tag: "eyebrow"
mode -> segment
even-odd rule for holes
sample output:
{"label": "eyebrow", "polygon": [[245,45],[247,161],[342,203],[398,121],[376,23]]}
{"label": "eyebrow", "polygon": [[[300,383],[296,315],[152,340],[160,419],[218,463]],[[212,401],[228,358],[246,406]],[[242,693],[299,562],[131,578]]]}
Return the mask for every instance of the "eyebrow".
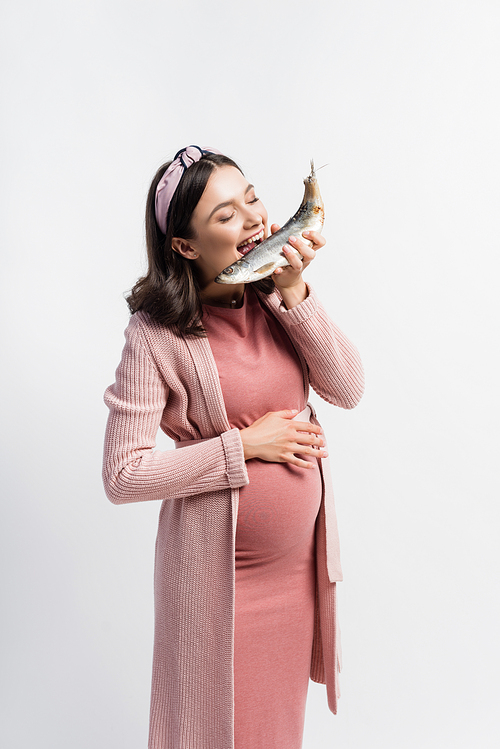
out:
{"label": "eyebrow", "polygon": [[[209,219],[220,209],[228,206],[233,204],[234,200],[230,200],[221,203],[216,206],[211,212],[208,218]],[[245,190],[244,195],[246,195],[250,190],[254,188],[254,185],[250,184],[249,183],[247,187]]]}

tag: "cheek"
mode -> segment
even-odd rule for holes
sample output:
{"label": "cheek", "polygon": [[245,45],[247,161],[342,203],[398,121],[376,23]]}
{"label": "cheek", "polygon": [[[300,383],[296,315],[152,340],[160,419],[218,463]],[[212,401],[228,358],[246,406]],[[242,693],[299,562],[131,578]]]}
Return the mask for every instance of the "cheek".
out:
{"label": "cheek", "polygon": [[224,235],[222,238],[226,244],[237,244],[240,238],[241,230],[234,224],[230,226],[232,227],[228,227],[224,233]]}

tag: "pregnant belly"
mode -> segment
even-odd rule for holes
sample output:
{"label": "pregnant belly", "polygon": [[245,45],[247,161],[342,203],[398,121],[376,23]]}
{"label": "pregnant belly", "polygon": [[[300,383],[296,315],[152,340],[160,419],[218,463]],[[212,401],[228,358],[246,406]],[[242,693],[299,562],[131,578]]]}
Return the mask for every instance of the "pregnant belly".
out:
{"label": "pregnant belly", "polygon": [[236,534],[236,564],[237,568],[255,565],[294,553],[300,548],[310,544],[321,499],[321,475],[317,466],[313,469],[304,469],[285,463],[270,463],[258,460],[249,460],[247,466],[250,483],[240,489],[240,494]]}

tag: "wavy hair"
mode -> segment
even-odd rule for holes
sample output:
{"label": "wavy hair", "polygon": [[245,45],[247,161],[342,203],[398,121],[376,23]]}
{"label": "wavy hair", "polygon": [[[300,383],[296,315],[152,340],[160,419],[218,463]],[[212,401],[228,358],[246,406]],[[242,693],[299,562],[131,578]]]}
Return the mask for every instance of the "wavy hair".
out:
{"label": "wavy hair", "polygon": [[[199,283],[193,263],[172,249],[173,236],[191,240],[194,235],[191,225],[192,215],[205,189],[212,172],[222,166],[233,166],[243,173],[239,166],[227,156],[207,153],[185,171],[172,198],[167,217],[167,232],[163,234],[155,219],[155,199],[157,185],[171,162],[164,163],[158,170],[149,189],[146,206],[146,238],[148,265],[147,273],[137,281],[126,299],[131,313],[142,310],[148,313],[152,319],[165,326],[171,327],[180,335],[206,336],[202,323],[202,306]],[[268,295],[274,290],[274,283],[270,277],[254,282],[257,288]]]}

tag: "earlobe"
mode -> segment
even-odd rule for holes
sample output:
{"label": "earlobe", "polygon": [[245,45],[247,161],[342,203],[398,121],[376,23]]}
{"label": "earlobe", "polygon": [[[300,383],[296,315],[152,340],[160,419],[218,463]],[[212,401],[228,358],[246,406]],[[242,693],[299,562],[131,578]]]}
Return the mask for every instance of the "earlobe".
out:
{"label": "earlobe", "polygon": [[191,247],[188,240],[177,237],[172,238],[172,249],[179,254],[187,259],[196,259],[198,255],[194,248]]}

